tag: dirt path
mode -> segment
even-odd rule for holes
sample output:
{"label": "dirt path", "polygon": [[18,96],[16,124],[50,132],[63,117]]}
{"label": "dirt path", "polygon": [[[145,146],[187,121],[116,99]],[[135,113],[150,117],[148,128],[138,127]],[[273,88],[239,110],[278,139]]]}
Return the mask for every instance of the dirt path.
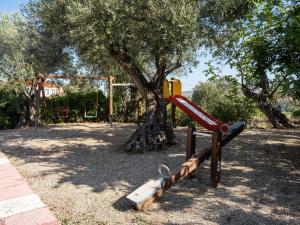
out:
{"label": "dirt path", "polygon": [[[148,180],[157,176],[157,166],[163,163],[174,169],[184,161],[185,137],[185,128],[177,128],[176,132],[181,144],[161,152],[149,152],[142,154],[129,154],[124,152],[123,144],[134,129],[134,125],[117,124],[112,128],[104,124],[95,124],[89,123],[77,125],[62,125],[36,131],[32,129],[8,130],[0,131],[0,148],[26,179],[32,188],[53,211],[64,225],[76,224],[85,225],[124,224],[153,225],[160,225],[227,224],[300,224],[300,131],[272,130],[250,130],[245,132],[225,147],[223,153],[221,185],[218,189],[214,189],[209,186],[209,161],[198,170],[196,178],[192,180],[184,179],[172,188],[145,212],[137,212],[131,209],[123,197]],[[198,149],[207,146],[209,141],[207,137],[197,138]]]}

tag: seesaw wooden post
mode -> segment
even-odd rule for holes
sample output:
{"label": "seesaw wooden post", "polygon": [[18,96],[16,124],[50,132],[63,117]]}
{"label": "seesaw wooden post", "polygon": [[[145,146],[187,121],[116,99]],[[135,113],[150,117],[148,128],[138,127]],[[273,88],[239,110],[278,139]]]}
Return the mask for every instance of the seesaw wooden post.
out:
{"label": "seesaw wooden post", "polygon": [[[187,132],[186,149],[186,161],[187,161],[193,157],[196,153],[196,135],[193,133],[196,131],[195,127],[191,125],[191,126],[188,127]],[[195,172],[193,172],[189,174],[190,179],[195,177]]]}
{"label": "seesaw wooden post", "polygon": [[[136,209],[141,210],[145,209],[153,201],[160,196],[177,182],[193,173],[199,166],[202,163],[214,154],[213,159],[214,157],[213,164],[214,171],[212,171],[213,185],[219,183],[220,179],[220,170],[217,169],[220,168],[221,152],[221,148],[228,143],[244,130],[245,124],[244,122],[234,123],[230,128],[230,132],[228,135],[222,136],[221,132],[217,133],[213,136],[213,141],[212,145],[204,149],[200,152],[192,156],[190,152],[192,152],[192,147],[193,139],[190,140],[189,154],[186,156],[191,156],[185,163],[181,164],[177,170],[168,178],[159,178],[155,180],[151,180],[146,183],[138,188],[126,197]],[[191,138],[196,133],[190,131],[189,132]]]}
{"label": "seesaw wooden post", "polygon": [[221,168],[221,153],[222,145],[221,147],[222,137],[222,133],[218,130],[217,130],[213,132],[212,137],[212,142],[211,161],[211,186],[217,188],[220,182]]}
{"label": "seesaw wooden post", "polygon": [[187,130],[187,134],[186,147],[186,161],[188,161],[191,157],[195,155],[196,139],[196,135],[194,133],[195,129],[196,130],[194,126],[189,126]]}

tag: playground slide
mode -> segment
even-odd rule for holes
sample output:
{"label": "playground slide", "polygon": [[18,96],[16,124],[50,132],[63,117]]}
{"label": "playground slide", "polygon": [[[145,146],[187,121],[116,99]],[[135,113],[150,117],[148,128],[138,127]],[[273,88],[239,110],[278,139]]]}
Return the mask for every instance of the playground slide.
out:
{"label": "playground slide", "polygon": [[203,126],[207,129],[213,131],[219,129],[224,133],[228,133],[229,129],[228,125],[226,124],[221,123],[221,122],[214,118],[188,99],[180,95],[175,95],[177,96],[173,96],[169,97],[169,100],[183,111],[191,118]]}

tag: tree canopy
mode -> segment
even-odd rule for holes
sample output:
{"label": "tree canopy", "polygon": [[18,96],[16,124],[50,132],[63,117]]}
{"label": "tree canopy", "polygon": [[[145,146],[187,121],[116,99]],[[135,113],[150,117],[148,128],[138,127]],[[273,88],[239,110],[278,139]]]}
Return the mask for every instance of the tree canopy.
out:
{"label": "tree canopy", "polygon": [[27,62],[31,57],[26,56],[25,52],[29,43],[29,40],[27,36],[23,34],[20,28],[21,26],[22,20],[21,15],[15,14],[13,15],[3,15],[0,19],[0,77],[6,80],[6,88],[10,88],[17,92],[24,92],[24,90],[27,95],[25,80],[31,80],[35,76],[33,65]]}
{"label": "tree canopy", "polygon": [[241,79],[243,92],[247,97],[252,99],[257,103],[259,108],[265,113],[274,127],[278,127],[278,123],[286,127],[291,127],[287,119],[271,105],[275,93],[279,91],[299,99],[300,57],[300,26],[299,22],[300,10],[299,3],[293,0],[287,1],[281,1],[264,1],[257,3],[255,8],[249,12],[248,16],[243,21],[240,28],[228,38],[222,47],[217,49],[216,54],[229,62],[232,67],[236,68]]}
{"label": "tree canopy", "polygon": [[189,63],[193,62],[195,53],[199,45],[199,41],[197,37],[197,25],[198,13],[196,2],[192,1],[122,1],[118,0],[104,1],[96,1],[92,0],[86,1],[43,1],[33,2],[28,5],[28,10],[33,18],[39,18],[38,24],[43,24],[43,27],[49,30],[54,29],[56,33],[63,33],[69,42],[70,46],[74,47],[82,60],[105,69],[116,64],[126,69],[127,67],[121,58],[125,55],[129,56],[136,66],[142,72],[146,79],[153,81],[158,77],[157,65],[165,71],[172,69],[174,65],[181,63]]}
{"label": "tree canopy", "polygon": [[0,18],[0,76],[6,80],[10,84],[9,87],[16,88],[23,86],[19,91],[25,91],[25,81],[33,80],[38,73],[42,73],[45,74],[56,71],[63,68],[66,63],[70,63],[70,55],[65,52],[64,48],[64,44],[57,40],[57,37],[52,34],[54,33],[40,32],[37,27],[32,26],[32,20],[29,20],[18,14],[4,15]]}
{"label": "tree canopy", "polygon": [[216,77],[206,82],[201,82],[195,86],[194,91],[192,97],[192,101],[198,105],[202,107],[210,114],[214,117],[224,122],[232,123],[237,120],[242,121],[246,121],[254,114],[255,108],[252,101],[245,97],[241,91],[241,86],[236,79],[229,76],[224,76],[222,77]]}
{"label": "tree canopy", "polygon": [[37,121],[38,113],[38,107],[36,99],[40,98],[37,89],[37,79],[40,74],[45,74],[56,71],[64,67],[71,68],[66,64],[71,64],[70,55],[65,52],[63,43],[58,40],[54,33],[43,32],[39,30],[39,28],[33,25],[31,19],[25,18],[19,13],[13,14],[3,14],[0,18],[0,78],[5,82],[2,82],[0,89],[7,91],[10,95],[14,93],[17,96],[22,96],[18,99],[21,101],[19,107],[23,118],[19,118],[24,122],[18,124],[34,124],[33,120]]}
{"label": "tree canopy", "polygon": [[72,48],[84,63],[93,66],[102,71],[108,71],[112,70],[123,71],[135,85],[140,93],[146,100],[146,110],[144,122],[134,135],[128,149],[142,150],[147,149],[160,148],[166,143],[174,143],[174,136],[171,126],[168,122],[166,107],[161,95],[161,87],[166,76],[175,71],[184,71],[197,63],[196,57],[200,47],[204,45],[209,46],[219,43],[227,34],[232,32],[235,25],[249,9],[254,1],[228,0],[214,0],[200,1],[182,0],[176,1],[172,0],[156,1],[158,0],[142,1],[112,0],[101,1],[97,0],[41,0],[37,1],[30,1],[26,8],[26,15],[39,32],[54,33],[55,38],[58,34],[60,42],[65,44],[65,48]]}

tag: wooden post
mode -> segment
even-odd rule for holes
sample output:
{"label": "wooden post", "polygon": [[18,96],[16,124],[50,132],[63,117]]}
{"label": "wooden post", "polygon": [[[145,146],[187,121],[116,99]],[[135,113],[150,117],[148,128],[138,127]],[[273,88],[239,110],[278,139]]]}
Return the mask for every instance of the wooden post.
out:
{"label": "wooden post", "polygon": [[[186,161],[187,161],[192,158],[195,154],[196,142],[196,135],[194,133],[195,129],[196,130],[194,126],[189,126],[187,130],[187,134],[186,151]],[[195,177],[195,173],[194,171],[189,174],[190,179]]]}
{"label": "wooden post", "polygon": [[176,105],[172,104],[171,105],[171,116],[173,128],[176,128]]}
{"label": "wooden post", "polygon": [[35,129],[37,129],[39,125],[39,115],[40,101],[41,85],[41,76],[39,73],[36,77],[36,83],[34,87],[35,91]]}
{"label": "wooden post", "polygon": [[217,130],[213,132],[212,139],[212,143],[211,162],[211,186],[217,188],[220,182],[221,168],[221,152],[222,144],[221,146],[222,138],[222,133],[218,130]]}
{"label": "wooden post", "polygon": [[137,103],[137,121],[139,127],[140,125],[140,110],[141,112],[140,105],[140,100],[138,100]]}
{"label": "wooden post", "polygon": [[113,108],[113,84],[112,86],[113,82],[113,77],[111,76],[109,76],[109,121],[112,128],[112,123],[113,121],[112,122]]}
{"label": "wooden post", "polygon": [[186,161],[188,161],[194,154],[195,156],[195,152],[196,136],[194,134],[195,128],[194,126],[189,126],[187,130],[187,135],[186,152]]}
{"label": "wooden post", "polygon": [[48,126],[48,113],[47,102],[45,94],[45,89],[44,91],[45,83],[46,79],[44,78],[42,79],[41,88],[42,94],[44,105],[45,115],[46,129]]}
{"label": "wooden post", "polygon": [[35,97],[35,102],[36,100],[35,104],[36,110],[35,114],[36,112],[35,117],[35,129],[37,129],[39,125],[39,116],[40,100],[40,96],[41,90],[38,86],[38,90],[36,90]]}
{"label": "wooden post", "polygon": [[[202,163],[210,157],[212,153],[213,146],[211,145],[200,152],[196,154],[191,158],[180,166],[178,170],[171,175],[168,179],[162,182],[161,178],[155,180],[151,180],[140,187],[126,197],[139,211],[145,209],[148,205],[165,192],[177,182],[190,174],[197,169],[200,165]],[[215,135],[214,137],[218,137],[221,139],[219,145],[220,151],[222,146],[224,146],[232,140],[238,135],[242,132],[245,127],[245,122],[240,122],[232,125],[230,128],[230,135],[222,136],[220,131],[217,136]],[[219,141],[215,141],[216,144]]]}

